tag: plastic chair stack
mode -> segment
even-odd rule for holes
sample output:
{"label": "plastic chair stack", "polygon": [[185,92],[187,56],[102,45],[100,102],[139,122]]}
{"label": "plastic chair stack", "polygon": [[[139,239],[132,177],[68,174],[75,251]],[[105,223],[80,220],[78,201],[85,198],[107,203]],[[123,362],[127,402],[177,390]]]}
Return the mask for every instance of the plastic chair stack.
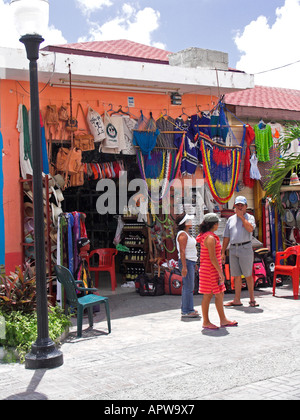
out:
{"label": "plastic chair stack", "polygon": [[[90,272],[95,272],[95,286],[99,288],[99,272],[105,272],[105,271],[110,273],[112,291],[115,291],[117,285],[115,267],[115,257],[119,252],[115,249],[105,248],[103,249],[97,249],[93,251],[89,254],[88,261],[88,267]],[[98,256],[98,265],[94,265],[97,261],[97,257],[94,256]],[[92,266],[91,261],[94,264]]]}

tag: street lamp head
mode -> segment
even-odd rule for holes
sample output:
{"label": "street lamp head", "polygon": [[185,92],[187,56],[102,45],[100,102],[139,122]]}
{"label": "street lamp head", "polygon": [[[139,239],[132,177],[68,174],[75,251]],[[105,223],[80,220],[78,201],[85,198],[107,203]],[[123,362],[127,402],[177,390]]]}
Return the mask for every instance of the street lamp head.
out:
{"label": "street lamp head", "polygon": [[10,5],[12,9],[13,14],[14,18],[15,26],[20,36],[31,35],[41,35],[45,30],[48,26],[49,20],[49,4],[48,0],[11,0]]}

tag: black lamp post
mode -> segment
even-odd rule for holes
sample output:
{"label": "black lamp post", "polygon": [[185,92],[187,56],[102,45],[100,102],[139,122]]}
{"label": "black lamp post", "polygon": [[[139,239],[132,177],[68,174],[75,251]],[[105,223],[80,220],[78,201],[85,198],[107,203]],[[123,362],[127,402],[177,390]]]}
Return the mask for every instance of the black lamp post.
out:
{"label": "black lamp post", "polygon": [[[34,210],[35,249],[36,265],[36,286],[37,308],[37,327],[38,337],[36,342],[32,346],[31,353],[27,354],[25,358],[25,367],[28,369],[50,369],[58,367],[63,364],[63,355],[60,351],[56,349],[55,345],[49,336],[47,288],[46,273],[45,250],[44,219],[43,186],[42,169],[42,155],[39,98],[38,75],[37,61],[39,57],[39,49],[40,45],[44,40],[36,31],[34,24],[38,25],[42,25],[41,20],[45,23],[45,11],[49,17],[49,5],[47,0],[12,0],[10,4],[14,9],[15,21],[20,33],[26,34],[21,37],[20,41],[25,45],[27,57],[30,62],[29,68],[30,72],[31,131],[32,139],[33,192]],[[39,12],[41,12],[43,18],[39,20]],[[17,21],[22,18],[22,22]]]}

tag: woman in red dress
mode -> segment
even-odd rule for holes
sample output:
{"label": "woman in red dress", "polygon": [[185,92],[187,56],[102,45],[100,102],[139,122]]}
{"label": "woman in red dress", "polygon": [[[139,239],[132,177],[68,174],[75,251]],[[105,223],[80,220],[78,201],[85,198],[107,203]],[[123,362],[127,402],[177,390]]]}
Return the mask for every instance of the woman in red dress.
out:
{"label": "woman in red dress", "polygon": [[219,237],[214,232],[218,229],[219,219],[217,215],[213,213],[205,215],[203,222],[200,226],[200,234],[196,240],[201,245],[199,280],[199,293],[204,295],[202,302],[203,328],[214,330],[219,328],[210,322],[209,317],[209,307],[212,297],[215,296],[215,303],[218,313],[220,319],[221,327],[229,327],[238,325],[237,321],[229,321],[225,316],[223,304],[225,290],[226,290],[224,282],[225,280],[222,268],[222,261],[221,252],[222,248]]}

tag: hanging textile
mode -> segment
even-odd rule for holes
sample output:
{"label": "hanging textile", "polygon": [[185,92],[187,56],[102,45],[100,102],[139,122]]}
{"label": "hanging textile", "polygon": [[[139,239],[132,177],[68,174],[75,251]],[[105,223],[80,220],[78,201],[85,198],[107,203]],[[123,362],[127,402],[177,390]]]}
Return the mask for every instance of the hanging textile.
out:
{"label": "hanging textile", "polygon": [[244,161],[244,165],[243,182],[245,186],[246,187],[253,188],[254,186],[254,181],[251,177],[250,174],[251,168],[250,155],[251,157],[250,145],[254,142],[255,138],[255,134],[253,129],[250,125],[245,129],[246,131],[244,132],[246,144],[246,149]]}
{"label": "hanging textile", "polygon": [[211,130],[211,136],[212,140],[218,143],[226,145],[226,141],[228,133],[229,133],[229,129],[227,126],[227,122],[225,113],[224,108],[224,104],[220,103],[219,110],[215,111],[214,115],[211,116],[211,125],[214,126],[218,126],[216,127],[212,127]]}
{"label": "hanging textile", "polygon": [[148,156],[151,161],[151,151],[155,148],[157,139],[160,133],[159,129],[156,129],[156,131],[134,131],[134,137],[133,142],[135,146],[139,146],[141,148],[142,152],[144,155],[148,155]]}
{"label": "hanging textile", "polygon": [[47,151],[47,146],[46,142],[45,129],[43,120],[41,112],[40,113],[40,118],[41,136],[42,154],[43,172],[47,175],[49,175],[49,163]]}
{"label": "hanging textile", "polygon": [[2,158],[3,142],[3,138],[1,132],[0,133],[0,265],[5,265],[5,226],[4,219],[3,198],[3,192],[4,182],[2,166]]}
{"label": "hanging textile", "polygon": [[[169,191],[172,185],[172,181],[177,178],[178,178],[180,171],[183,154],[183,150],[185,138],[185,134],[182,139],[181,145],[178,152],[176,151],[164,151],[162,170],[158,180],[159,181],[163,180],[163,184],[159,196],[159,201],[165,197]],[[145,158],[139,149],[137,152],[137,160],[142,178],[143,178],[146,183],[148,190],[148,195],[151,201],[158,202],[151,195],[151,179],[147,179],[146,171]]]}
{"label": "hanging textile", "polygon": [[254,129],[255,133],[255,141],[257,152],[258,160],[261,162],[269,162],[270,160],[270,156],[269,152],[271,148],[273,145],[273,140],[272,131],[270,125],[266,124],[265,128],[260,128],[260,126],[259,125],[255,125]]}
{"label": "hanging textile", "polygon": [[182,143],[182,131],[186,131],[186,135],[184,136],[184,140],[183,153],[181,167],[181,175],[194,175],[196,171],[199,161],[199,150],[195,141],[195,137],[192,130],[192,126],[191,119],[185,121],[180,117],[176,119],[176,124],[175,131],[180,131],[180,134],[175,134],[174,145],[179,149]]}
{"label": "hanging textile", "polygon": [[255,154],[253,154],[250,160],[251,165],[250,172],[250,176],[252,180],[259,180],[261,179],[261,175],[258,168],[258,160]]}
{"label": "hanging textile", "polygon": [[[58,216],[57,239],[57,264],[68,268],[74,276],[80,266],[81,260],[79,255],[77,243],[80,238],[87,237],[85,222],[86,215],[84,213],[75,212],[71,213],[62,213]],[[58,281],[57,288],[57,302],[63,305],[62,287]]]}
{"label": "hanging textile", "polygon": [[22,178],[25,179],[27,178],[27,175],[33,175],[31,160],[31,150],[29,130],[28,115],[27,109],[24,105],[20,104],[18,111],[18,115],[17,128],[19,132],[19,142],[20,162],[20,166]]}
{"label": "hanging textile", "polygon": [[217,126],[217,131],[213,130],[212,133],[217,134],[220,138],[220,142],[224,142],[225,138],[231,145],[235,144],[235,146],[227,146],[212,141],[211,137],[204,133],[200,126],[197,127],[198,132],[200,148],[202,155],[204,172],[213,197],[219,204],[224,205],[231,199],[237,187],[241,166],[241,161],[245,139],[246,125],[244,125],[244,132],[242,141],[240,146],[230,126],[225,113],[225,104],[220,100],[216,107],[211,111],[215,115],[219,114]]}
{"label": "hanging textile", "polygon": [[224,205],[231,199],[237,186],[240,172],[242,151],[242,147],[226,147],[213,143],[209,137],[200,131],[201,149],[203,160],[203,166],[206,178],[211,191],[214,198],[219,204]]}

